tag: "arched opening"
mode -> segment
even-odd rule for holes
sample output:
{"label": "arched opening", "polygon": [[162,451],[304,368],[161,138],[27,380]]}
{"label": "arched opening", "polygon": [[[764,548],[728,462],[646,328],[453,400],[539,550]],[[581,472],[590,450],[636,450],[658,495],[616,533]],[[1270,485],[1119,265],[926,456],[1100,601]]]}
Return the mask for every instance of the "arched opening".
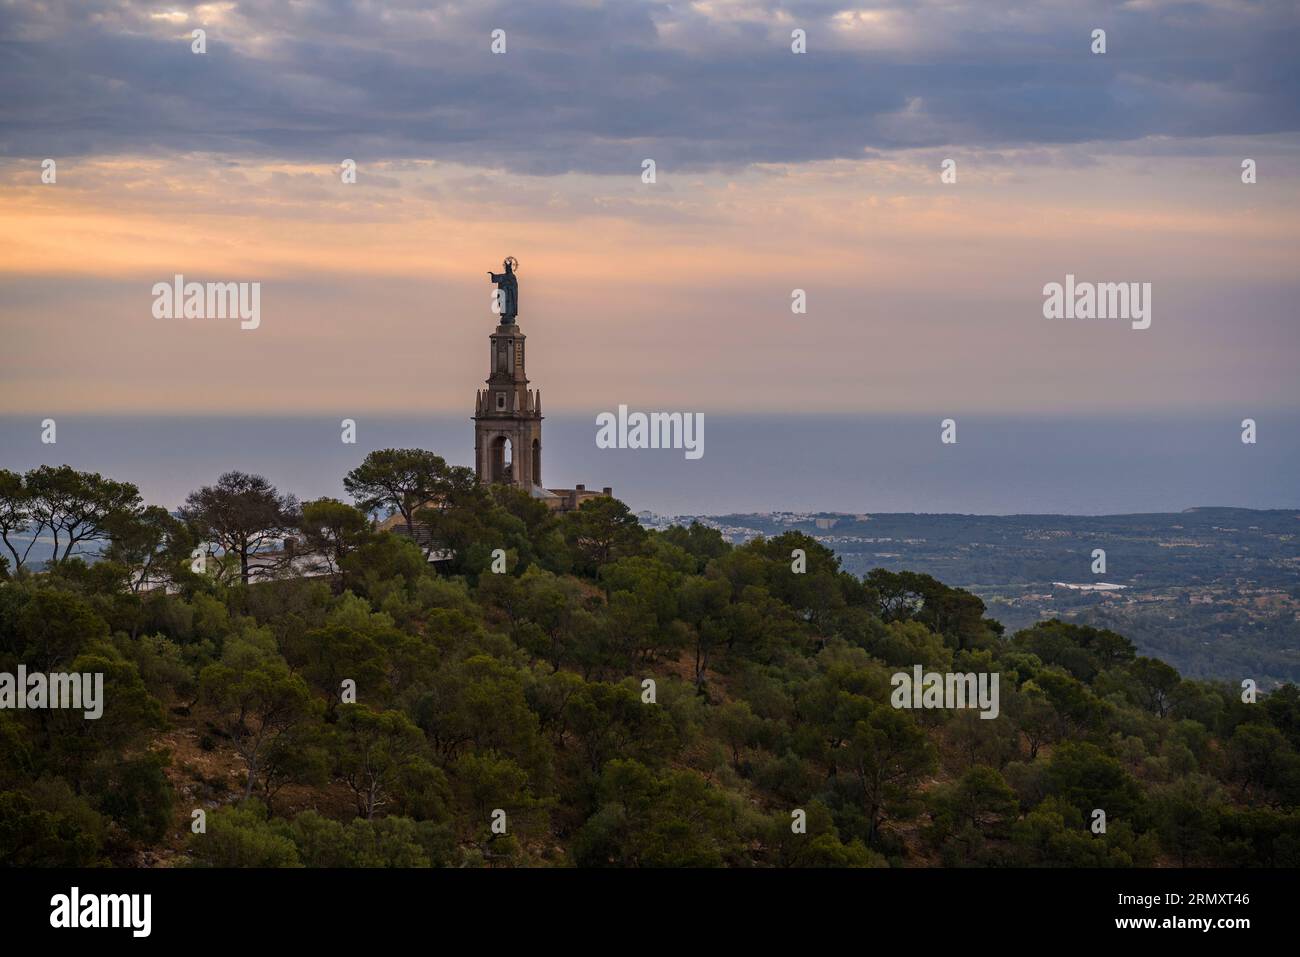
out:
{"label": "arched opening", "polygon": [[532,444],[531,454],[532,476],[532,484],[541,487],[540,439],[534,438]]}
{"label": "arched opening", "polygon": [[498,436],[492,440],[490,447],[490,482],[495,483],[509,484],[513,482],[512,475],[513,465],[511,440],[506,436]]}

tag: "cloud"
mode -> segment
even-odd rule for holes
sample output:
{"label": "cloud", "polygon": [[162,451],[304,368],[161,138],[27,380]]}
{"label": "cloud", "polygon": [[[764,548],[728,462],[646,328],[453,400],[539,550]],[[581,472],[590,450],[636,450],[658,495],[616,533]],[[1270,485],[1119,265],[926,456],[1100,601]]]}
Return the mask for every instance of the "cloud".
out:
{"label": "cloud", "polygon": [[[753,164],[860,158],[869,152],[943,146],[996,149],[1079,142],[1286,133],[1300,129],[1298,16],[1292,3],[1060,3],[1025,8],[1008,0],[967,5],[901,0],[846,8],[843,3],[740,0],[506,3],[324,2],[287,4],[175,3],[163,7],[124,0],[55,3],[6,3],[1,29],[0,154],[25,157],[192,152],[312,162],[434,160],[528,174],[639,173],[642,158],[654,157],[662,170],[737,169]],[[1089,53],[1089,33],[1098,25],[1109,31],[1106,55]],[[790,53],[790,30],[807,30],[809,53]],[[190,53],[190,30],[207,30],[207,55]],[[490,33],[506,30],[507,53],[489,52]]]}

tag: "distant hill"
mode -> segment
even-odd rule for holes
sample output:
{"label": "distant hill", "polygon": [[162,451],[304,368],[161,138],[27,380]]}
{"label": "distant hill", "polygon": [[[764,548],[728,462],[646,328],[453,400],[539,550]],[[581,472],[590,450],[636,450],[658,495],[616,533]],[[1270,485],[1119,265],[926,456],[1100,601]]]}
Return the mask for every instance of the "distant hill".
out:
{"label": "distant hill", "polygon": [[[700,516],[734,542],[798,529],[816,538],[839,554],[845,570],[861,575],[875,567],[922,572],[980,595],[990,607],[989,613],[1013,630],[1052,616],[1121,630],[1145,653],[1167,660],[1189,676],[1234,679],[1245,675],[1272,683],[1300,680],[1300,516],[1296,509],[1261,510],[1198,506],[1181,512],[1098,516],[1028,515],[781,513]],[[1052,584],[1111,582],[1126,588],[1104,593],[1076,591]],[[1105,550],[1105,573],[1093,574],[1093,549]]]}

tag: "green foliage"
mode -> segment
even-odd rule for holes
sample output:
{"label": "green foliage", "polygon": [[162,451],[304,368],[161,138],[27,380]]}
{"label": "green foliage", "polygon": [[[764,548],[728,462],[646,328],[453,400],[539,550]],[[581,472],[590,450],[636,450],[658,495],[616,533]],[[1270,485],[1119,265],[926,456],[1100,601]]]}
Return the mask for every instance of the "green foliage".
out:
{"label": "green foliage", "polygon": [[1085,825],[1085,817],[1077,808],[1052,796],[1034,808],[1013,826],[1012,862],[1021,866],[1044,867],[1126,867],[1135,865],[1134,857],[1121,845],[1127,842],[1110,840],[1110,835],[1093,834]]}
{"label": "green foliage", "polygon": [[175,801],[174,793],[163,770],[169,763],[169,755],[159,752],[149,752],[139,757],[101,767],[89,788],[100,796],[99,810],[119,824],[133,841],[152,843],[162,838],[171,820]]}
{"label": "green foliage", "polygon": [[[621,501],[599,496],[562,515],[515,487],[478,487],[471,474],[424,450],[386,450],[371,454],[344,482],[360,507],[322,498],[301,507],[256,476],[230,473],[190,497],[184,521],[139,504],[130,487],[60,470],[29,479],[0,470],[0,533],[24,528],[38,509],[61,528],[60,561],[38,574],[9,549],[8,579],[0,587],[0,668],[103,673],[107,706],[98,721],[69,710],[0,711],[0,863],[23,866],[131,864],[143,850],[193,866],[382,867],[570,865],[647,867],[1114,866],[1296,866],[1300,850],[1300,690],[1287,685],[1246,704],[1237,688],[1186,679],[1114,631],[1049,620],[1005,637],[978,597],[921,574],[875,570],[859,580],[818,540],[791,530],[735,547],[701,524],[647,533]],[[891,675],[920,665],[925,671],[998,675],[999,714],[890,706]],[[318,562],[322,576],[261,582],[242,572],[228,580],[188,572],[188,549],[201,538],[220,538],[233,573],[291,527],[298,562]],[[56,493],[98,496],[100,516],[79,526],[49,510]],[[187,737],[202,749],[204,768],[170,766],[168,752]],[[68,535],[107,544],[101,561],[85,562],[68,550]],[[197,793],[208,809],[206,833],[181,837]],[[412,527],[376,532],[369,512],[393,509]],[[506,551],[505,572],[492,568],[496,548]]]}
{"label": "green foliage", "polygon": [[27,792],[9,791],[0,793],[0,865],[11,867],[87,867],[101,864],[106,828],[105,823],[83,798],[77,798],[63,781],[38,781]]}
{"label": "green foliage", "polygon": [[948,587],[928,575],[910,572],[893,573],[880,568],[871,570],[865,580],[868,603],[883,621],[908,620],[919,621],[944,638],[945,642],[957,649],[990,647],[1002,632],[1001,624],[984,617],[985,606],[977,596],[965,591]]}
{"label": "green foliage", "polygon": [[573,552],[573,567],[581,573],[592,576],[598,574],[600,567],[620,558],[637,554],[644,544],[647,534],[625,503],[611,497],[603,496],[585,501],[577,509],[564,517],[563,530],[565,538]]}
{"label": "green foliage", "polygon": [[197,867],[235,868],[241,867],[273,868],[302,866],[295,844],[281,829],[268,822],[265,808],[254,800],[237,807],[225,807],[207,815],[206,833],[190,835],[189,842],[192,864]]}
{"label": "green foliage", "polygon": [[32,529],[52,542],[51,565],[56,566],[69,560],[81,547],[108,541],[123,519],[141,513],[142,505],[138,489],[134,485],[105,478],[97,473],[79,472],[68,466],[41,465],[19,478],[14,472],[0,472],[0,532],[14,559],[14,568],[21,571],[29,555],[30,544],[21,551],[10,540],[13,535]]}
{"label": "green foliage", "polygon": [[744,834],[735,827],[737,811],[724,795],[709,786],[703,778],[689,772],[666,771],[658,774],[637,761],[620,759],[611,761],[600,776],[598,808],[575,837],[573,855],[579,866],[684,867],[713,867],[740,862]]}
{"label": "green foliage", "polygon": [[[242,584],[247,585],[251,579],[251,558],[297,526],[297,501],[292,495],[283,495],[263,476],[236,471],[222,473],[215,485],[203,487],[191,493],[180,511],[181,518],[192,527],[197,539],[218,544],[226,557],[233,560],[232,569]],[[224,580],[228,577],[220,571],[218,577]],[[215,563],[219,569],[225,566]]]}
{"label": "green foliage", "polygon": [[822,801],[814,800],[803,810],[806,816],[803,831],[796,833],[793,824],[794,815],[776,812],[761,832],[763,844],[770,849],[770,862],[773,866],[809,868],[888,867],[888,862],[884,856],[868,848],[861,840],[856,838],[847,843],[843,842],[836,827],[832,812]]}
{"label": "green foliage", "polygon": [[1041,622],[1013,636],[1012,646],[1034,655],[1045,664],[1058,666],[1080,681],[1089,682],[1103,670],[1134,659],[1135,651],[1131,643],[1115,632],[1053,620]]}
{"label": "green foliage", "polygon": [[245,798],[253,793],[271,750],[278,740],[312,715],[310,693],[302,677],[292,673],[282,661],[268,656],[260,660],[250,655],[235,664],[215,663],[205,668],[200,677],[201,695],[221,718],[222,724],[247,768]]}
{"label": "green foliage", "polygon": [[1108,819],[1131,816],[1140,807],[1141,791],[1137,784],[1116,759],[1108,755],[1096,745],[1079,742],[1068,742],[1061,745],[1053,755],[1047,771],[1049,792],[1085,815],[1099,808],[1106,812]]}
{"label": "green foliage", "polygon": [[298,531],[302,534],[301,551],[320,558],[329,572],[340,574],[340,586],[346,587],[347,575],[344,565],[346,559],[358,549],[372,540],[373,533],[366,515],[360,510],[331,498],[326,497],[302,504],[298,517]]}
{"label": "green foliage", "polygon": [[418,727],[400,711],[374,712],[360,705],[344,705],[332,737],[335,772],[352,791],[359,815],[371,820],[382,809],[404,798],[407,803],[414,803],[422,793],[446,790],[445,775],[427,758],[428,746]]}

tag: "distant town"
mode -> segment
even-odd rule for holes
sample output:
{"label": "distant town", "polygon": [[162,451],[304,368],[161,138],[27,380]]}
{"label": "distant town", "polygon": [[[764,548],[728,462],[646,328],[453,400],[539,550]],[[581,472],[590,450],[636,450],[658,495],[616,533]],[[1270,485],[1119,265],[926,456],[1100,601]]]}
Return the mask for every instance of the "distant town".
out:
{"label": "distant town", "polygon": [[[1050,617],[1115,629],[1133,639],[1143,653],[1164,658],[1189,676],[1230,680],[1248,676],[1272,684],[1300,678],[1300,511],[1197,508],[1182,512],[1107,516],[912,514],[781,512],[711,516],[663,516],[641,511],[637,517],[650,529],[695,521],[717,530],[734,543],[791,530],[803,531],[837,552],[845,570],[860,576],[875,567],[921,572],[979,595],[1009,633]],[[1105,572],[1093,574],[1095,549],[1105,551]]]}

